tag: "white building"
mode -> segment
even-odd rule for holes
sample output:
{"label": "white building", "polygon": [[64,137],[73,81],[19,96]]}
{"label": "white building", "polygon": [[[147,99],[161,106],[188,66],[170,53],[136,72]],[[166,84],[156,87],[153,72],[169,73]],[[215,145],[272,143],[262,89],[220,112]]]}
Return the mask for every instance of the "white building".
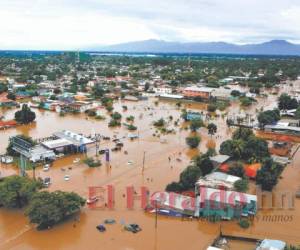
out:
{"label": "white building", "polygon": [[158,88],[153,88],[153,91],[158,95],[168,94],[172,94],[172,88],[168,87],[156,87]]}

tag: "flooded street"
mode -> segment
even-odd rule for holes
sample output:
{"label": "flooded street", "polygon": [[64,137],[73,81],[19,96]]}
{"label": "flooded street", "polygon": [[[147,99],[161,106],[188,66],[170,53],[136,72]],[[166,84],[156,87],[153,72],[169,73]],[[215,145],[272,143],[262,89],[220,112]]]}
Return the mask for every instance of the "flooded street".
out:
{"label": "flooded street", "polygon": [[[189,164],[191,157],[200,152],[206,152],[208,146],[215,146],[217,150],[221,142],[230,138],[233,128],[228,128],[226,124],[226,118],[219,117],[212,120],[218,127],[218,133],[211,138],[204,127],[199,130],[202,139],[198,151],[189,150],[186,145],[185,140],[190,131],[174,126],[174,121],[180,118],[180,109],[176,108],[175,102],[161,101],[156,106],[153,98],[148,101],[134,102],[119,102],[114,105],[116,111],[122,113],[124,123],[126,116],[135,115],[135,124],[138,128],[139,139],[131,141],[127,138],[128,131],[124,127],[111,129],[107,125],[109,118],[104,109],[103,113],[107,117],[105,121],[98,121],[83,114],[79,115],[68,115],[61,117],[55,112],[35,110],[37,117],[37,122],[28,126],[22,126],[8,130],[0,131],[0,152],[4,153],[9,137],[18,134],[25,134],[36,139],[49,136],[53,133],[65,129],[86,135],[98,133],[111,137],[116,134],[119,139],[124,137],[124,151],[111,153],[111,162],[106,165],[103,156],[99,156],[103,163],[100,168],[89,168],[83,164],[74,164],[73,160],[78,157],[84,159],[84,155],[69,156],[56,161],[49,172],[43,172],[41,168],[36,171],[36,177],[51,177],[52,182],[49,191],[59,190],[74,191],[86,198],[88,197],[88,188],[92,186],[100,186],[113,185],[115,189],[115,210],[103,209],[93,210],[85,207],[76,221],[72,219],[45,231],[38,231],[29,224],[22,211],[10,211],[0,208],[0,249],[85,249],[130,250],[187,249],[191,250],[202,249],[210,245],[219,234],[221,229],[223,233],[245,236],[277,238],[295,244],[300,244],[300,201],[295,199],[295,210],[288,210],[259,212],[251,227],[247,230],[241,229],[236,222],[211,223],[204,221],[187,221],[159,216],[157,230],[155,226],[155,216],[145,213],[140,207],[140,201],[135,199],[135,208],[131,210],[126,209],[126,187],[133,186],[139,195],[141,186],[146,186],[152,193],[156,191],[163,191],[168,183],[178,180],[181,171]],[[300,182],[300,154],[298,151],[293,162],[284,171],[281,179],[275,190],[285,191],[289,190],[294,192],[298,189]],[[169,116],[173,117],[167,128],[175,128],[176,134],[164,135],[160,138],[152,136],[156,130],[151,123],[163,117],[167,121]],[[292,220],[287,222],[272,222],[263,220],[263,214],[273,215],[280,214],[292,216]],[[142,228],[141,233],[135,234],[124,231],[121,222],[139,224]],[[107,225],[107,232],[101,234],[96,230],[96,226],[108,218],[113,218],[117,220],[116,225]],[[276,96],[271,96],[268,100],[261,101],[258,106],[247,110],[247,112],[255,112],[255,108],[273,104]],[[2,165],[0,171],[4,176],[18,171],[17,168]],[[201,112],[206,109],[206,105],[187,104],[185,108]],[[99,149],[112,148],[113,143],[102,141]],[[6,110],[1,113],[8,119],[13,116],[14,110]],[[237,103],[228,108],[229,112],[240,110]],[[89,156],[95,156],[95,147],[91,147],[88,152]],[[66,182],[63,176],[67,173],[70,177],[70,181]],[[240,244],[233,244],[232,249],[240,249]],[[122,111],[122,105],[128,105],[128,111]],[[144,172],[143,167],[144,151],[145,155]],[[160,139],[164,139],[166,143],[162,143]],[[125,149],[129,154],[124,154]],[[170,163],[167,157],[171,157]],[[175,159],[180,158],[180,162]]]}

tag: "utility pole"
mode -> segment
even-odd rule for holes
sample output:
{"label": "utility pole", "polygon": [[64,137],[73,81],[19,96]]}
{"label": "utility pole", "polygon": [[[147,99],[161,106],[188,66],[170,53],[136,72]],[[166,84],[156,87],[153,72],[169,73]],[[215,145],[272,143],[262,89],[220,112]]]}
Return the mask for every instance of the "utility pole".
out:
{"label": "utility pole", "polygon": [[157,225],[158,215],[157,200],[156,199],[155,202],[155,229],[157,229]]}
{"label": "utility pole", "polygon": [[144,172],[145,164],[145,152],[146,154],[145,150],[143,156],[143,161],[142,172]]}
{"label": "utility pole", "polygon": [[95,134],[95,138],[96,148],[96,158],[98,155],[98,153],[100,145],[100,136],[101,138],[100,134]]}

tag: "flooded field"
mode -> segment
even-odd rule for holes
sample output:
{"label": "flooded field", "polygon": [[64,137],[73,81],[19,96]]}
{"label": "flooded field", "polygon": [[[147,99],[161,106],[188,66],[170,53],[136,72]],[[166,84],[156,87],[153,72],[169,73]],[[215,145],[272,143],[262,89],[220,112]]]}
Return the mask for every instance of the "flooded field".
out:
{"label": "flooded field", "polygon": [[[231,137],[233,129],[227,127],[225,117],[213,118],[213,122],[218,125],[218,133],[212,137],[207,134],[207,130],[203,128],[199,130],[202,140],[198,151],[188,149],[185,142],[185,138],[190,132],[174,125],[174,121],[180,118],[180,111],[173,102],[161,101],[156,106],[153,98],[148,101],[134,102],[119,102],[115,104],[115,110],[123,113],[123,121],[128,115],[134,115],[140,138],[133,141],[127,139],[128,131],[124,128],[109,129],[107,125],[109,118],[104,121],[98,121],[83,115],[68,115],[61,117],[56,113],[47,111],[43,112],[36,110],[37,122],[28,126],[21,126],[14,129],[0,131],[0,152],[4,153],[9,137],[18,134],[23,134],[31,136],[36,139],[49,136],[54,132],[66,129],[87,135],[97,133],[108,136],[116,135],[120,138],[124,137],[124,150],[120,152],[112,152],[110,164],[106,164],[100,155],[103,164],[100,168],[92,169],[83,164],[74,164],[73,160],[78,157],[84,158],[84,155],[70,156],[56,161],[50,171],[45,173],[39,168],[35,174],[39,177],[51,177],[52,183],[49,190],[57,190],[74,191],[84,197],[88,197],[88,187],[93,186],[100,186],[113,185],[115,189],[115,210],[104,209],[92,210],[86,207],[76,219],[72,219],[45,231],[38,231],[29,224],[22,211],[9,211],[0,208],[0,249],[81,249],[135,250],[180,249],[206,249],[220,233],[220,223],[209,223],[205,221],[183,221],[159,216],[157,229],[155,226],[155,219],[153,215],[145,214],[140,207],[140,201],[136,200],[134,209],[129,211],[126,207],[126,200],[125,195],[127,186],[134,186],[138,194],[141,186],[147,186],[151,193],[164,190],[167,184],[178,179],[181,172],[189,163],[191,157],[200,152],[205,152],[208,146],[218,149],[221,142]],[[222,231],[229,234],[262,238],[268,237],[287,241],[294,244],[300,244],[300,201],[295,199],[295,206],[294,210],[268,211],[260,212],[250,228],[246,230],[241,229],[236,222],[222,222]],[[298,189],[300,182],[300,153],[297,153],[291,165],[286,168],[275,191],[294,191]],[[166,143],[161,143],[161,138],[153,136],[156,129],[152,126],[152,122],[162,117],[168,120],[169,115],[174,118],[167,127],[175,129],[176,133],[162,136]],[[135,234],[124,231],[121,222],[136,223],[142,227],[142,232]],[[101,234],[94,228],[108,218],[113,218],[117,220],[117,224],[107,226],[107,232]],[[287,221],[266,221],[263,215],[279,215],[293,217]],[[15,167],[2,165],[0,171],[3,176],[19,171]],[[187,104],[186,108],[201,112],[206,109],[205,105],[191,105]],[[276,97],[272,95],[270,98],[260,102],[258,106],[272,105]],[[13,116],[14,110],[6,110],[1,113],[8,119]],[[100,149],[111,148],[113,144],[109,142],[101,142]],[[227,110],[239,112],[238,104],[234,104]],[[87,153],[91,156],[95,156],[95,148],[91,147]],[[64,176],[67,172],[70,176],[70,181],[64,181]],[[127,105],[129,110],[122,112],[122,105]],[[254,106],[246,112],[255,112]],[[231,249],[242,249],[233,245]],[[144,152],[145,156],[144,172],[143,167]],[[167,160],[171,156],[171,163]],[[129,154],[124,154],[125,149]],[[180,162],[175,159],[180,158]]]}

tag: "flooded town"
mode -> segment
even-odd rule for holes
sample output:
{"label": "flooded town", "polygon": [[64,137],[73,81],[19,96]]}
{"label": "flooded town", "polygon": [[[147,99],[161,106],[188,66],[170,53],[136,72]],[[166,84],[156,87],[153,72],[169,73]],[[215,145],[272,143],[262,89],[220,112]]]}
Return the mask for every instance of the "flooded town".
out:
{"label": "flooded town", "polygon": [[1,155],[0,178],[0,249],[143,249],[147,250],[166,249],[296,249],[300,242],[300,151],[300,58],[248,57],[222,57],[143,55],[138,56],[74,52],[1,52],[0,61],[0,151]]}

